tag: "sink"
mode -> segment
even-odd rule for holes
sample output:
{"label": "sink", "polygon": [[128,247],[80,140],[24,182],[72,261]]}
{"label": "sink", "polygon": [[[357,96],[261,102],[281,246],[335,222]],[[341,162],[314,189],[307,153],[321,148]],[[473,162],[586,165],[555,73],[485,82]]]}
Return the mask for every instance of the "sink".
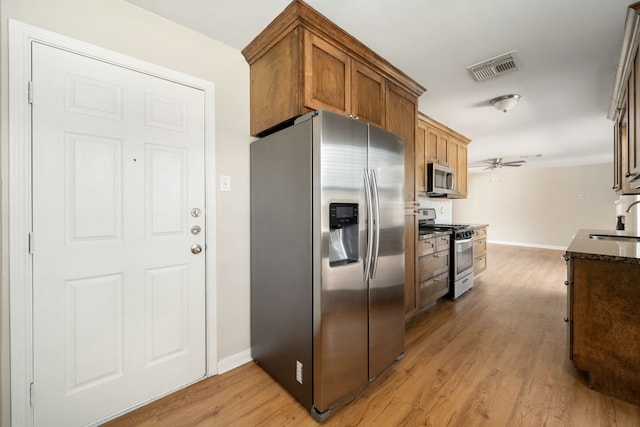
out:
{"label": "sink", "polygon": [[589,237],[590,239],[603,240],[613,241],[630,242],[640,242],[640,236],[619,235],[597,234],[590,234]]}

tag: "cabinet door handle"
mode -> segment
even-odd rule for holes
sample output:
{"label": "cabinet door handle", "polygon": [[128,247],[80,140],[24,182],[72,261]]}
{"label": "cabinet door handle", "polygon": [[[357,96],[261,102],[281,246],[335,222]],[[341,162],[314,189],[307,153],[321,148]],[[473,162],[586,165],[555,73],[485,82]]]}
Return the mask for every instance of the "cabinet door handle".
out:
{"label": "cabinet door handle", "polygon": [[565,317],[564,320],[564,322],[568,323],[569,321],[568,317]]}
{"label": "cabinet door handle", "polygon": [[568,281],[564,281],[564,285],[567,286],[569,285],[569,282]]}

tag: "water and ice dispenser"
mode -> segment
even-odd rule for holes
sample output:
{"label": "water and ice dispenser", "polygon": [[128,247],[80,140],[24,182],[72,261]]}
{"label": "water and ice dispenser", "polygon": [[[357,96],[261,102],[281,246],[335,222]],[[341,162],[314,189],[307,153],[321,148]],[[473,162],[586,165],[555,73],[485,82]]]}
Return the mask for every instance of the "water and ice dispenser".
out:
{"label": "water and ice dispenser", "polygon": [[358,219],[358,203],[331,203],[329,210],[330,227],[329,234],[329,258],[330,266],[333,267],[354,263],[358,261],[359,248]]}

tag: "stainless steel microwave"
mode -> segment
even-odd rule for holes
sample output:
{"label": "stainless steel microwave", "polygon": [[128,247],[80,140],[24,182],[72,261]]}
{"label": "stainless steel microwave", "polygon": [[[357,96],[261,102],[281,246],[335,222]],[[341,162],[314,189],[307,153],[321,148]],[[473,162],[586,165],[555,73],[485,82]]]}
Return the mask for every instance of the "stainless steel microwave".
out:
{"label": "stainless steel microwave", "polygon": [[434,163],[428,163],[426,170],[426,183],[427,187],[426,192],[431,195],[440,195],[453,193],[455,189],[455,183],[454,170],[448,167]]}

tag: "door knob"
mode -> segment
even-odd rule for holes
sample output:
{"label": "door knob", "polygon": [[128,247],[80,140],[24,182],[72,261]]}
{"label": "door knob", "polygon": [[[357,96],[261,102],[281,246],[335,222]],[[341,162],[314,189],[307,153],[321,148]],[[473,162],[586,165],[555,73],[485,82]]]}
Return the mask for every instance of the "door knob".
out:
{"label": "door knob", "polygon": [[196,244],[191,247],[191,252],[194,254],[198,254],[202,252],[202,247],[198,244]]}

